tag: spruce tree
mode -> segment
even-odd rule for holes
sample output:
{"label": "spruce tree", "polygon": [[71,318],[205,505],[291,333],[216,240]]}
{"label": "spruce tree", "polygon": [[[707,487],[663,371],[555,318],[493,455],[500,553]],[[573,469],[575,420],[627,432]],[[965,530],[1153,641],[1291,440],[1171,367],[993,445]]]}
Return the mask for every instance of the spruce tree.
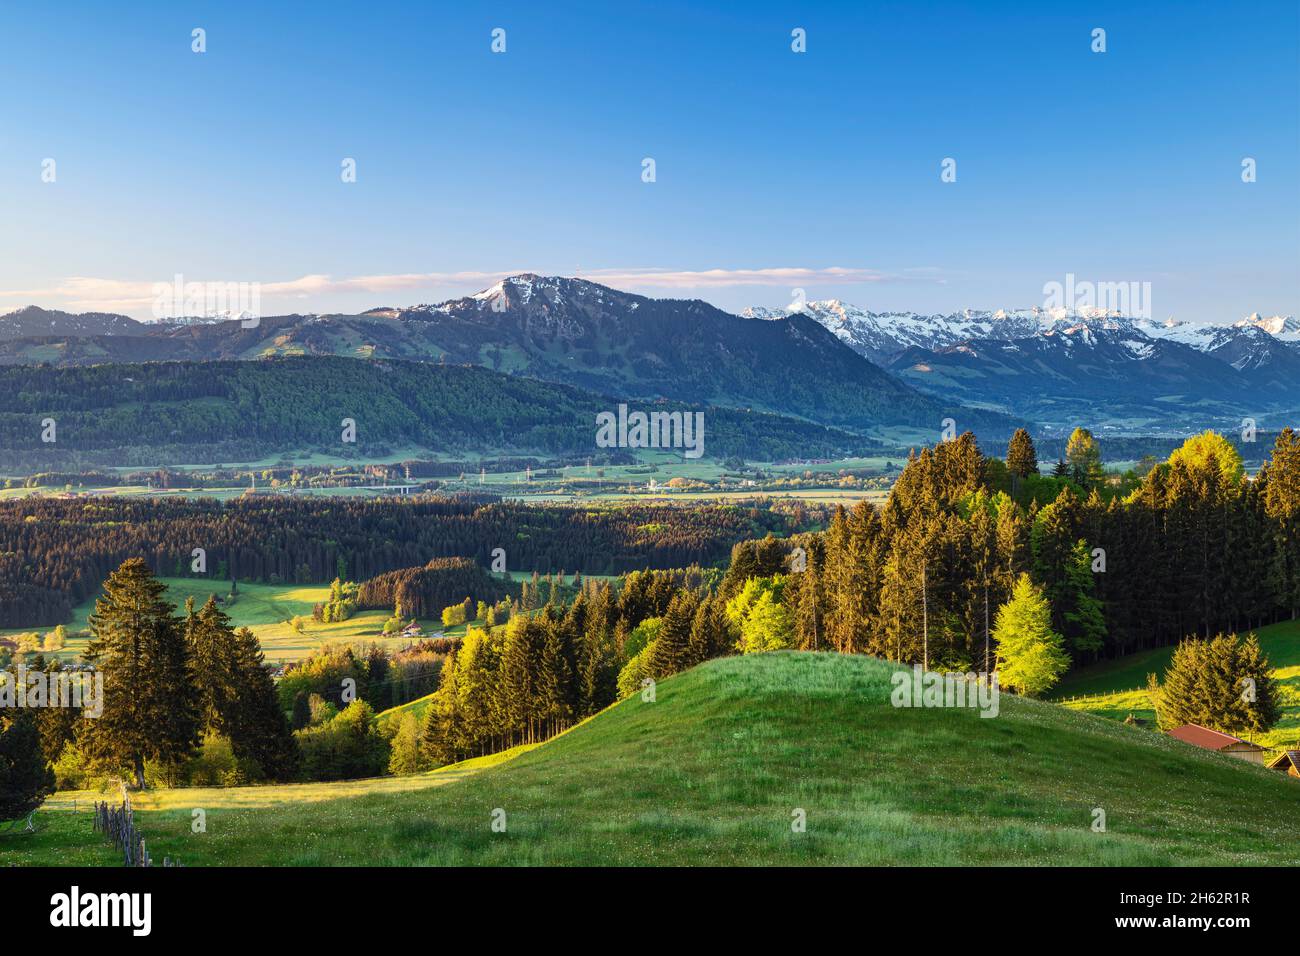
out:
{"label": "spruce tree", "polygon": [[199,718],[181,621],[174,616],[175,606],[164,600],[165,586],[155,578],[143,560],[135,557],[124,562],[104,583],[104,591],[88,621],[91,638],[83,657],[104,674],[103,711],[99,718],[84,721],[78,741],[83,753],[96,765],[109,770],[127,770],[133,774],[136,788],[144,788],[144,761],[154,760],[167,764],[179,763],[191,754],[198,740]]}
{"label": "spruce tree", "polygon": [[539,717],[544,723],[544,733],[548,737],[567,727],[572,717],[571,703],[572,677],[571,665],[566,655],[560,627],[553,625],[547,628],[542,644],[537,688],[538,696],[537,708]]}
{"label": "spruce tree", "polygon": [[1012,475],[1022,479],[1031,474],[1038,474],[1038,464],[1035,446],[1028,432],[1022,428],[1017,428],[1009,442],[1006,463],[1008,470]]}
{"label": "spruce tree", "polygon": [[1081,539],[1074,546],[1065,567],[1065,577],[1059,592],[1063,608],[1062,617],[1064,624],[1062,632],[1075,663],[1095,657],[1103,650],[1107,631],[1102,605],[1095,595],[1095,578],[1091,569],[1092,559],[1086,542]]}
{"label": "spruce tree", "polygon": [[291,726],[293,730],[298,730],[307,726],[310,722],[310,707],[307,691],[298,691],[294,696],[291,720]]}
{"label": "spruce tree", "polygon": [[211,595],[198,613],[194,612],[193,597],[186,599],[184,629],[200,721],[200,733],[208,731],[225,734],[224,721],[238,692],[234,682],[232,648],[233,632],[229,618],[216,603],[215,598]]}
{"label": "spruce tree", "polygon": [[1253,633],[1242,640],[1236,635],[1221,635],[1209,640],[1191,639],[1182,642],[1175,651],[1162,684],[1151,683],[1159,726],[1165,730],[1185,724],[1195,724],[1230,734],[1265,733],[1280,719],[1279,688],[1269,673],[1270,665]]}
{"label": "spruce tree", "polygon": [[407,710],[402,715],[392,742],[388,769],[391,774],[397,775],[417,773],[422,769],[423,758],[420,746],[420,731],[419,720],[413,711]]}
{"label": "spruce tree", "polygon": [[691,592],[683,591],[673,598],[663,616],[662,623],[655,649],[649,660],[651,676],[661,679],[686,669],[691,663],[691,635],[695,614],[699,604],[698,597]]}
{"label": "spruce tree", "polygon": [[266,777],[278,780],[292,779],[297,769],[299,757],[297,746],[281,706],[274,681],[264,662],[264,657],[257,638],[248,628],[242,627],[232,635],[232,683],[236,691],[222,722],[236,756],[254,761]]}
{"label": "spruce tree", "polygon": [[1300,436],[1291,427],[1282,429],[1275,442],[1272,457],[1261,478],[1265,487],[1264,500],[1266,515],[1273,524],[1273,558],[1270,581],[1278,606],[1285,609],[1292,620],[1300,616]]}

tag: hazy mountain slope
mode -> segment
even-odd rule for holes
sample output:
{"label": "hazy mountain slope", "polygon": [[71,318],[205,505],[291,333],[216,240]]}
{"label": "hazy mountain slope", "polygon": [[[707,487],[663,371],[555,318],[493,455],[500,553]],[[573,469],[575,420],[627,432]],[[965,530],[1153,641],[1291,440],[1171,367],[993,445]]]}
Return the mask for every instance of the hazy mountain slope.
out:
{"label": "hazy mountain slope", "polygon": [[1012,409],[1037,420],[1064,425],[1113,420],[1169,424],[1183,422],[1206,427],[1212,418],[1238,419],[1242,416],[1300,407],[1295,385],[1264,373],[1244,373],[1217,356],[1177,342],[1147,338],[1123,329],[1096,328],[1085,325],[1012,341],[980,340],[937,350],[912,348],[895,357],[890,368],[919,388],[959,401],[985,401],[996,407]]}
{"label": "hazy mountain slope", "polygon": [[148,334],[149,326],[125,316],[111,313],[84,313],[76,314],[53,310],[48,310],[35,306],[29,306],[0,315],[0,341],[24,338],[62,337],[81,337],[101,335],[135,336]]}

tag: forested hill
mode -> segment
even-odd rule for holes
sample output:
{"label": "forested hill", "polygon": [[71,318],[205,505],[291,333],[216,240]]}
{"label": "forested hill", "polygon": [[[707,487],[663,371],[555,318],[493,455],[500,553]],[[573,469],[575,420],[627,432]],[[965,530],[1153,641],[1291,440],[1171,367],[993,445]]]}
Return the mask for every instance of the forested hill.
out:
{"label": "forested hill", "polygon": [[[54,468],[89,464],[148,466],[247,460],[310,451],[363,460],[413,445],[435,452],[499,454],[505,452],[590,455],[597,452],[595,415],[627,400],[474,367],[318,356],[277,358],[258,361],[178,362],[76,367],[16,366],[0,368],[0,468]],[[803,421],[743,410],[632,401],[633,409],[705,411],[705,457],[739,455],[763,461],[795,457],[835,457],[869,452],[879,447],[865,438]],[[343,419],[355,421],[355,443],[344,442]],[[54,442],[43,423],[54,419]]]}

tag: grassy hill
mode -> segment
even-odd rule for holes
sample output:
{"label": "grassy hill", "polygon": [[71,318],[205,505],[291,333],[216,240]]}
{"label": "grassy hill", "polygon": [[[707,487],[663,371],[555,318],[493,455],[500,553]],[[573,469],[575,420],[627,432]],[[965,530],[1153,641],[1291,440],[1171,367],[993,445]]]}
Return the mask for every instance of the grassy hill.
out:
{"label": "grassy hill", "polygon": [[[1155,711],[1146,689],[1147,675],[1154,672],[1162,678],[1171,660],[1174,648],[1169,646],[1136,653],[1079,670],[1067,676],[1051,696],[1070,707],[1121,720],[1130,715],[1155,722]],[[1261,647],[1273,665],[1272,675],[1282,686],[1283,715],[1279,723],[1266,734],[1254,738],[1254,742],[1270,748],[1294,747],[1300,739],[1300,621],[1285,621],[1257,630]]]}
{"label": "grassy hill", "polygon": [[376,719],[382,727],[399,722],[406,713],[413,713],[418,719],[422,717],[433,701],[434,694],[432,693],[400,705],[383,710],[376,715]]}
{"label": "grassy hill", "polygon": [[[155,856],[172,855],[191,865],[638,864],[1041,864],[1052,865],[1299,864],[1293,824],[1300,811],[1300,785],[1275,773],[1187,746],[1171,739],[1052,704],[1003,696],[999,717],[986,719],[973,710],[893,708],[889,703],[891,664],[863,657],[780,653],[716,660],[660,683],[656,702],[627,699],[554,740],[510,759],[492,758],[486,767],[456,767],[415,777],[304,786],[163,792],[140,799],[138,818]],[[193,807],[207,810],[207,833],[189,832]],[[495,807],[506,811],[507,832],[494,834],[489,824]],[[1095,807],[1106,809],[1108,833],[1090,830]],[[791,832],[794,809],[807,811],[807,832]],[[66,814],[49,826],[50,839],[77,818]]]}

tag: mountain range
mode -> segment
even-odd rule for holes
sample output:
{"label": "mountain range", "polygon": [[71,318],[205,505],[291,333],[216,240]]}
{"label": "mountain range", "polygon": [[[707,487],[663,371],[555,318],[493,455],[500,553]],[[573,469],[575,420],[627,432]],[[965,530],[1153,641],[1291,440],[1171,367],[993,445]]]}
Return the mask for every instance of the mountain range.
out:
{"label": "mountain range", "polygon": [[742,314],[753,319],[776,320],[795,311],[815,319],[855,351],[921,390],[948,400],[1007,411],[1062,428],[1089,421],[1126,432],[1228,425],[1244,417],[1266,417],[1277,424],[1300,409],[1300,323],[1294,317],[1250,315],[1230,325],[1201,325],[1171,320],[1162,323],[1103,310],[1030,309],[962,312],[936,315],[868,311],[834,299],[806,303],[795,309],[748,308]]}
{"label": "mountain range", "polygon": [[1258,419],[1261,427],[1283,424],[1300,409],[1300,324],[1293,316],[1250,316],[1225,326],[1159,321],[1101,310],[1023,309],[932,314],[869,311],[837,300],[813,301],[792,309],[751,308],[733,315],[700,300],[655,299],[615,290],[583,279],[521,274],[472,295],[428,305],[375,308],[360,314],[293,314],[263,317],[258,323],[204,316],[147,323],[111,313],[70,314],[31,306],[0,316],[0,363],[70,366],[161,361],[255,360],[279,356],[335,356],[478,365],[501,373],[574,386],[602,395],[746,409],[795,418],[878,437],[897,437],[899,428],[933,434],[945,418],[991,434],[1028,420],[1055,432],[1082,424],[1116,433],[1149,434],[1234,425],[1246,416]]}
{"label": "mountain range", "polygon": [[433,305],[373,309],[358,315],[291,315],[264,317],[255,326],[235,320],[140,323],[122,316],[75,316],[30,307],[0,317],[0,364],[86,365],[164,361],[246,360],[299,355],[400,359],[483,366],[494,371],[577,387],[606,396],[677,402],[771,413],[866,434],[903,425],[934,437],[949,417],[968,427],[1006,434],[1014,422],[1007,415],[964,409],[948,400],[923,394],[849,348],[815,319],[798,313],[761,324],[697,300],[650,299],[579,279],[524,274],[510,277],[476,294]]}

